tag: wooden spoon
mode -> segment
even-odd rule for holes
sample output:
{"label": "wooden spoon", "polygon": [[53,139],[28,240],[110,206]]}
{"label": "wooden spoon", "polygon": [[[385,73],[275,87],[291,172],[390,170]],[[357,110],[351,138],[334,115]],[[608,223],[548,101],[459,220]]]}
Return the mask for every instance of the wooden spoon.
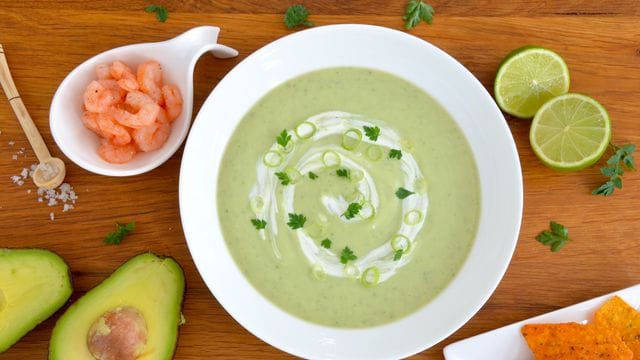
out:
{"label": "wooden spoon", "polygon": [[35,170],[32,177],[36,186],[47,189],[52,189],[57,187],[63,182],[66,172],[64,162],[58,158],[52,157],[45,143],[33,121],[28,113],[24,104],[14,84],[4,52],[2,45],[0,43],[0,83],[19,121],[21,126],[29,141],[40,163]]}

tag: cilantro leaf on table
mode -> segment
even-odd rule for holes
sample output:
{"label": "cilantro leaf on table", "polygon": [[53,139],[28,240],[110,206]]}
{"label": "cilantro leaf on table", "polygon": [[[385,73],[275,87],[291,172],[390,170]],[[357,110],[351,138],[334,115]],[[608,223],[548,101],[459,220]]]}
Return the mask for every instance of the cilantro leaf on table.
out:
{"label": "cilantro leaf on table", "polygon": [[313,26],[314,24],[307,20],[309,12],[304,5],[298,4],[289,7],[285,12],[284,21],[285,26],[290,29],[299,26],[303,25],[309,27]]}
{"label": "cilantro leaf on table", "polygon": [[553,221],[550,221],[550,227],[551,231],[545,230],[540,233],[536,236],[536,240],[544,245],[549,246],[552,252],[556,252],[566,245],[567,241],[569,241],[569,232],[567,228],[563,225]]}
{"label": "cilantro leaf on table", "polygon": [[410,0],[407,4],[403,18],[406,30],[410,30],[419,24],[421,20],[422,20],[429,24],[432,24],[433,18],[435,11],[433,7],[427,4],[423,1],[417,0]]}
{"label": "cilantro leaf on table", "polygon": [[600,168],[600,171],[604,176],[610,179],[592,191],[593,195],[609,196],[613,194],[616,188],[621,189],[622,187],[622,176],[625,172],[625,168],[628,170],[635,170],[635,166],[633,157],[633,153],[636,149],[635,144],[627,144],[620,147],[610,144],[614,152],[612,156],[606,162],[607,165]]}
{"label": "cilantro leaf on table", "polygon": [[124,237],[134,230],[136,225],[135,221],[125,224],[116,223],[116,230],[106,235],[103,241],[106,244],[115,245],[119,245],[123,241]]}
{"label": "cilantro leaf on table", "polygon": [[147,5],[144,10],[148,13],[155,13],[156,17],[157,18],[159,22],[163,22],[164,24],[168,18],[168,11],[164,6],[160,5]]}

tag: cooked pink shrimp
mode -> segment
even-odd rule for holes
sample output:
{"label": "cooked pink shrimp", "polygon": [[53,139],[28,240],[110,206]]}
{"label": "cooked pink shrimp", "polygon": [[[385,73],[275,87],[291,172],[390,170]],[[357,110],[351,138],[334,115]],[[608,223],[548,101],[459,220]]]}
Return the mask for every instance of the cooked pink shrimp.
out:
{"label": "cooked pink shrimp", "polygon": [[179,116],[182,111],[183,105],[183,101],[179,89],[174,85],[165,85],[161,89],[165,104],[165,107],[169,121],[173,121]]}
{"label": "cooked pink shrimp", "polygon": [[133,72],[127,65],[120,61],[114,61],[110,68],[111,75],[114,79],[118,81],[119,86],[123,89],[127,91],[131,91],[138,90],[139,86],[137,82],[135,74]]}
{"label": "cooked pink shrimp", "polygon": [[131,160],[137,151],[136,146],[132,143],[120,146],[112,144],[108,140],[102,139],[100,145],[98,149],[98,153],[102,159],[110,163],[119,164],[125,163]]}
{"label": "cooked pink shrimp", "polygon": [[96,73],[99,80],[105,80],[112,79],[112,77],[110,73],[109,66],[108,64],[98,64],[96,67]]}
{"label": "cooked pink shrimp", "polygon": [[136,129],[132,133],[132,138],[140,150],[145,152],[155,150],[161,147],[167,140],[171,131],[171,124],[167,122],[162,123],[156,122],[151,125]]}
{"label": "cooked pink shrimp", "polygon": [[168,123],[170,122],[166,112],[164,108],[161,107],[157,117],[156,120],[156,122],[160,124],[164,123]]}
{"label": "cooked pink shrimp", "polygon": [[117,99],[113,92],[102,85],[97,81],[92,81],[88,86],[84,94],[84,103],[86,110],[93,112],[104,112],[111,106],[117,102]]}
{"label": "cooked pink shrimp", "polygon": [[99,136],[103,136],[103,134],[98,124],[98,119],[101,115],[101,114],[89,112],[90,111],[85,111],[82,117],[82,121],[85,127],[90,130],[97,134]]}
{"label": "cooked pink shrimp", "polygon": [[101,79],[103,80],[98,80],[99,84],[108,89],[113,92],[113,93],[116,98],[116,103],[123,102],[127,93],[128,92],[119,86],[117,81],[112,79]]}
{"label": "cooked pink shrimp", "polygon": [[124,127],[120,125],[113,120],[112,116],[108,116],[111,114],[100,114],[97,118],[97,123],[101,132],[103,136],[114,144],[119,146],[127,144],[131,142],[131,137],[129,131]]}
{"label": "cooked pink shrimp", "polygon": [[157,118],[161,108],[147,95],[138,91],[132,91],[127,94],[125,101],[125,105],[127,105],[137,113],[132,113],[125,109],[120,109],[114,108],[114,117],[119,124],[133,128],[139,128],[151,125]]}
{"label": "cooked pink shrimp", "polygon": [[149,95],[154,101],[160,105],[163,105],[164,100],[161,93],[162,79],[162,69],[160,63],[153,60],[149,60],[139,65],[137,72],[137,80],[140,86],[140,90]]}

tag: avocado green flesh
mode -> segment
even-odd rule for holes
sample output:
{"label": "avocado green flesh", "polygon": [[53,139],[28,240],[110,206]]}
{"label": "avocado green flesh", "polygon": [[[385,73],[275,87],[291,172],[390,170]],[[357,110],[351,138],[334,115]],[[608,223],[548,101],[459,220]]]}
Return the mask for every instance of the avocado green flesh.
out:
{"label": "avocado green flesh", "polygon": [[144,352],[136,359],[140,360],[161,359],[172,359],[177,341],[181,307],[184,291],[184,276],[181,268],[172,258],[162,258],[150,253],[145,253],[130,259],[105,280],[87,293],[77,301],[60,317],[53,331],[50,343],[49,359],[80,360],[94,359],[87,346],[87,337],[92,324],[106,312],[120,306],[129,306],[135,308],[143,317],[147,327],[148,335]]}
{"label": "avocado green flesh", "polygon": [[72,293],[72,287],[67,264],[57,255],[49,251],[40,249],[0,249],[0,353],[6,350],[37,325],[49,317],[65,303]]}

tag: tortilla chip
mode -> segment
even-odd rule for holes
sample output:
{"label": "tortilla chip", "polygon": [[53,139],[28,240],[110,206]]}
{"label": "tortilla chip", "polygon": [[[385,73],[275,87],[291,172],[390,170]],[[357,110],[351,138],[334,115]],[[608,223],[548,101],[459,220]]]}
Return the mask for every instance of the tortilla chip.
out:
{"label": "tortilla chip", "polygon": [[628,360],[633,359],[633,354],[617,333],[609,329],[590,324],[584,325],[576,323],[562,323],[560,324],[532,324],[524,325],[521,331],[529,347],[534,354],[537,360],[586,359],[615,359]]}
{"label": "tortilla chip", "polygon": [[618,296],[615,296],[608,301],[596,312],[594,322],[595,324],[613,329],[619,333],[622,339],[633,352],[635,357],[640,358],[640,313],[637,311]]}

